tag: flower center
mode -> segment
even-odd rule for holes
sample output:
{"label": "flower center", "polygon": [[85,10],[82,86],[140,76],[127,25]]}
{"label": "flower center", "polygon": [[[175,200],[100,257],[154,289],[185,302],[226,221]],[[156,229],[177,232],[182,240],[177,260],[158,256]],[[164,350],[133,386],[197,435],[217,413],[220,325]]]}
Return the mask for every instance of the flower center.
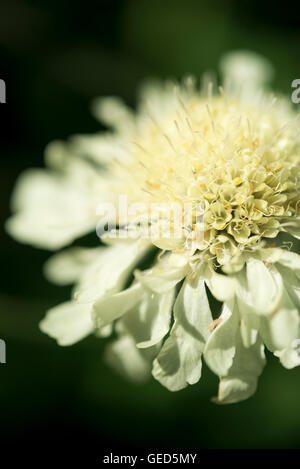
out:
{"label": "flower center", "polygon": [[[295,115],[280,102],[268,101],[254,105],[220,96],[205,99],[195,92],[183,90],[164,107],[164,112],[149,114],[148,109],[142,109],[137,118],[132,136],[131,160],[121,166],[115,163],[112,168],[118,181],[116,189],[118,193],[126,194],[131,202],[158,203],[192,204],[194,221],[196,217],[196,209],[200,203],[203,208],[203,239],[193,244],[193,249],[208,250],[221,262],[223,258],[218,253],[228,247],[241,249],[259,242],[263,238],[274,238],[279,232],[281,218],[296,216],[300,192],[300,143]],[[191,249],[190,241],[196,228],[196,222],[183,231],[182,249]]]}

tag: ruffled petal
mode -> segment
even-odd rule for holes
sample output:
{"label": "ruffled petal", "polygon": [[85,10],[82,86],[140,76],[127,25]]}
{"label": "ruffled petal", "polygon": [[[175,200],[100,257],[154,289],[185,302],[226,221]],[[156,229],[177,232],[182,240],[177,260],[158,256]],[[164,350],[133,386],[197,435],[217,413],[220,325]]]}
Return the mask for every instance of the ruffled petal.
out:
{"label": "ruffled petal", "polygon": [[78,302],[83,303],[95,302],[106,294],[113,294],[123,289],[133,269],[149,250],[149,243],[137,241],[132,243],[124,243],[120,242],[108,247],[102,251],[95,261],[84,273],[78,286],[75,293],[75,297]]}
{"label": "ruffled petal", "polygon": [[202,365],[201,358],[204,348],[205,342],[209,334],[209,326],[212,322],[212,318],[206,294],[205,285],[204,280],[200,278],[192,280],[186,279],[181,289],[174,306],[174,317],[175,321],[169,337],[168,337],[154,363],[152,373],[155,378],[163,385],[172,391],[177,391],[185,387],[189,384],[195,384],[200,378]]}
{"label": "ruffled petal", "polygon": [[138,348],[145,349],[160,343],[164,336],[169,332],[173,302],[174,302],[175,289],[172,289],[167,292],[162,294],[158,294],[145,290],[140,302],[122,318],[122,324],[126,331],[133,336]]}
{"label": "ruffled petal", "polygon": [[[258,378],[262,371],[265,364],[264,348],[261,340],[256,334],[256,340],[246,348],[243,342],[241,332],[241,320],[237,323],[235,319],[235,324],[232,325],[235,332],[234,343],[235,353],[231,360],[229,354],[222,370],[219,364],[214,366],[214,371],[219,371],[220,379],[218,397],[213,400],[220,404],[233,403],[241,401],[250,397],[256,391]],[[231,311],[231,318],[241,318],[236,300],[228,307]],[[223,375],[220,371],[226,371]],[[231,361],[230,367],[228,367]]]}

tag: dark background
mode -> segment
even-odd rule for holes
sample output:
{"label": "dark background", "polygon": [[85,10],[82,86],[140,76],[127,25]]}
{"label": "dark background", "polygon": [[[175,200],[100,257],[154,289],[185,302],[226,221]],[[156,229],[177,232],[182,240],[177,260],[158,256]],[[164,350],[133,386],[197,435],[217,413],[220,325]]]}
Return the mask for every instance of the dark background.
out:
{"label": "dark background", "polygon": [[[207,69],[216,69],[220,56],[231,49],[250,49],[263,54],[271,60],[276,70],[274,88],[290,96],[292,79],[300,77],[300,42],[299,11],[280,3],[270,5],[266,2],[229,0],[218,2],[205,2],[193,0],[117,0],[76,2],[64,0],[0,0],[0,77],[7,83],[7,104],[0,105],[1,127],[0,161],[1,175],[1,223],[9,216],[9,198],[17,175],[27,166],[43,166],[43,149],[49,141],[76,133],[94,132],[100,128],[89,112],[90,100],[97,95],[118,95],[134,106],[137,85],[147,76],[180,77],[188,73],[198,76]],[[164,450],[223,448],[300,448],[300,370],[285,371],[270,355],[256,395],[244,403],[223,407],[212,404],[209,399],[217,392],[217,379],[205,366],[201,382],[179,393],[170,393],[153,380],[142,386],[134,386],[125,382],[104,365],[101,358],[104,342],[91,337],[72,347],[64,348],[39,332],[38,323],[47,308],[69,298],[70,290],[49,285],[42,277],[42,266],[49,253],[18,244],[1,231],[0,240],[1,269],[0,296],[0,337],[7,342],[7,364],[0,366],[0,433],[1,451],[8,447],[12,458],[33,460],[40,450],[45,461],[49,459],[71,461],[84,457],[96,464],[112,450],[134,455],[139,450],[159,449]]]}

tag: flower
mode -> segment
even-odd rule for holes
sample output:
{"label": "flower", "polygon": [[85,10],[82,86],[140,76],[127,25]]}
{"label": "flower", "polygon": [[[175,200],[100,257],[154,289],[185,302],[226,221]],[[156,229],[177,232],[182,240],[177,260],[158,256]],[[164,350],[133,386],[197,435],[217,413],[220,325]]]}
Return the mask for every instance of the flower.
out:
{"label": "flower", "polygon": [[[106,360],[120,372],[133,380],[142,381],[151,374],[172,392],[200,381],[202,359],[220,379],[217,403],[231,403],[246,399],[255,392],[258,378],[265,364],[265,347],[277,357],[287,369],[300,365],[299,341],[300,335],[300,256],[282,246],[280,233],[300,240],[300,141],[296,114],[285,97],[273,97],[265,86],[273,69],[262,57],[246,53],[230,53],[221,63],[225,85],[217,94],[211,81],[199,91],[192,78],[187,78],[182,85],[153,83],[143,88],[136,114],[115,98],[106,98],[95,101],[94,113],[113,130],[95,135],[73,137],[68,143],[54,142],[46,150],[47,170],[30,170],[19,178],[12,201],[13,216],[7,221],[7,229],[18,240],[55,251],[94,229],[98,221],[100,203],[115,204],[119,195],[125,195],[132,208],[126,216],[118,210],[114,237],[101,231],[101,244],[92,249],[71,247],[54,255],[45,266],[46,277],[58,284],[75,284],[72,300],[51,309],[40,324],[41,330],[57,340],[60,345],[70,345],[92,333],[105,338],[115,331],[118,337],[107,346]],[[146,225],[158,228],[146,233],[136,230],[134,238],[126,236],[128,226],[138,228],[146,218]],[[223,305],[220,315],[212,314],[208,291]],[[179,235],[175,237],[176,215],[167,208],[174,206],[181,209]],[[148,216],[154,203],[159,205],[158,215],[149,221]]]}

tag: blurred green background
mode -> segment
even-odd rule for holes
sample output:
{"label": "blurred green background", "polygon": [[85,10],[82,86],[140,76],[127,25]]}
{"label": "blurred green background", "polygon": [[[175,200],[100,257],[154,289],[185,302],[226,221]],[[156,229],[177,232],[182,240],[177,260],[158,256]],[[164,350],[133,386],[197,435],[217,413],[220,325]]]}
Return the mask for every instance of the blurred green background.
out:
{"label": "blurred green background", "polygon": [[[27,166],[43,166],[43,149],[49,141],[76,133],[92,132],[99,129],[99,125],[89,113],[91,98],[100,95],[118,95],[134,106],[137,85],[147,76],[180,77],[190,72],[198,76],[207,69],[216,69],[220,56],[231,49],[251,49],[268,57],[276,69],[274,88],[290,96],[292,79],[300,77],[300,32],[297,11],[273,4],[271,8],[259,1],[224,0],[220,2],[205,2],[193,0],[118,0],[74,2],[63,0],[0,0],[0,77],[7,83],[7,104],[0,105],[1,119],[1,222],[9,216],[9,198],[17,175]],[[26,449],[41,441],[45,459],[56,454],[60,445],[66,456],[84,454],[96,462],[110,449],[133,455],[137,449],[160,449],[164,450],[220,448],[300,448],[300,370],[285,371],[270,355],[255,396],[242,404],[221,407],[211,403],[209,399],[217,393],[217,378],[205,367],[200,383],[178,393],[170,393],[154,381],[142,386],[134,386],[125,382],[104,365],[101,359],[104,343],[92,337],[72,347],[61,348],[53,341],[39,332],[38,323],[47,308],[69,298],[70,290],[47,284],[42,275],[42,267],[49,253],[18,244],[1,231],[0,248],[1,257],[0,336],[7,344],[7,364],[0,366],[0,413],[1,419],[0,442],[13,441]],[[92,242],[90,237],[80,242]]]}

